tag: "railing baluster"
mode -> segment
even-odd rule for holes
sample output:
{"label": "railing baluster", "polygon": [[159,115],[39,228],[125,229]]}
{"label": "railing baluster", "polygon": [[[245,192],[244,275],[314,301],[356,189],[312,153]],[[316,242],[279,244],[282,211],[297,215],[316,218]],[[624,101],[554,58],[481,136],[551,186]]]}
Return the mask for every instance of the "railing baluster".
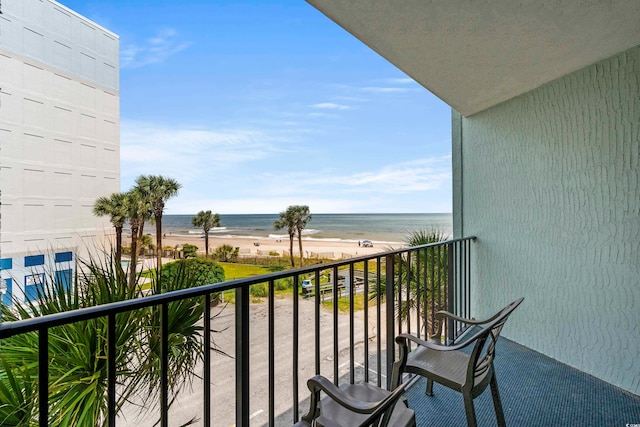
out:
{"label": "railing baluster", "polygon": [[364,309],[364,381],[369,382],[369,341],[368,320],[369,322],[368,313],[369,309],[368,304],[369,287],[368,266],[368,261],[364,261],[363,273],[364,279],[363,297]]}
{"label": "railing baluster", "polygon": [[169,427],[168,412],[168,386],[168,337],[168,303],[161,303],[161,317],[160,321],[161,345],[161,427]]}
{"label": "railing baluster", "polygon": [[422,289],[421,274],[421,254],[420,250],[415,250],[416,264],[416,275],[415,280],[416,286],[415,290],[416,306],[416,336],[420,337],[421,325],[421,298],[422,294],[421,289]]}
{"label": "railing baluster", "polygon": [[394,359],[395,361],[394,322],[395,315],[394,308],[394,298],[395,294],[394,289],[394,255],[385,255],[386,271],[385,295],[386,307],[386,372],[387,378],[386,385],[387,389],[391,389],[391,383]]}
{"label": "railing baluster", "polygon": [[116,427],[116,316],[113,312],[108,315],[107,348],[107,389],[108,427]]}
{"label": "railing baluster", "polygon": [[315,374],[318,375],[320,374],[320,344],[321,346],[320,337],[320,309],[321,299],[320,282],[320,270],[315,270],[315,303],[314,307],[315,331]]}
{"label": "railing baluster", "polygon": [[299,295],[298,291],[299,287],[299,274],[294,276],[293,314],[294,318],[293,325],[293,422],[296,423],[299,418],[299,398],[298,394],[299,384],[298,370],[299,362],[298,364],[299,336]]}
{"label": "railing baluster", "polygon": [[204,327],[204,376],[203,380],[204,392],[204,406],[203,410],[205,427],[209,427],[211,424],[211,346],[211,294],[206,294],[204,297],[204,311],[203,315]]}
{"label": "railing baluster", "polygon": [[38,373],[39,388],[38,392],[39,404],[39,427],[48,427],[48,405],[49,407],[48,378],[49,358],[48,333],[49,329],[45,327],[40,329],[38,333],[39,346],[38,350],[39,360]]}
{"label": "railing baluster", "polygon": [[[397,282],[397,291],[398,311],[401,315],[403,309],[402,288],[402,272],[404,267],[403,262],[402,253],[393,256],[394,264],[396,256],[398,260],[397,280],[392,275],[392,288],[394,288]],[[402,318],[400,315],[398,318],[398,334],[402,333]],[[392,314],[395,316],[395,313]]]}
{"label": "railing baluster", "polygon": [[250,365],[249,361],[250,347],[249,323],[250,319],[249,310],[249,286],[244,288],[240,287],[236,288],[235,320],[236,338],[236,350],[235,354],[236,360],[236,427],[248,427],[250,411],[249,400],[250,395],[249,393]]}
{"label": "railing baluster", "polygon": [[334,266],[332,271],[333,289],[333,319],[334,343],[333,341],[334,347],[333,357],[334,359],[334,382],[337,386],[339,382],[339,369],[338,371],[339,363],[339,347],[338,336],[339,332],[338,317],[338,267]]}
{"label": "railing baluster", "polygon": [[349,278],[348,282],[349,302],[349,339],[350,347],[349,352],[350,384],[355,384],[355,370],[354,355],[355,338],[354,331],[354,297],[355,287],[354,264],[350,262],[349,267]]}
{"label": "railing baluster", "polygon": [[436,286],[435,275],[436,277],[435,268],[435,248],[430,248],[431,262],[430,274],[431,290],[431,335],[434,335],[436,333],[435,324],[435,317],[436,309],[435,311],[436,302],[436,298],[438,298],[438,307],[439,305],[439,293],[440,292],[436,293]]}
{"label": "railing baluster", "polygon": [[[410,292],[411,294],[412,278],[413,280],[411,267],[412,265],[412,254],[409,250],[406,255],[406,310],[406,329],[407,333],[412,334],[411,323],[411,303],[410,305],[411,297]],[[402,328],[398,329],[401,333]],[[409,344],[409,348],[411,349],[411,344]]]}
{"label": "railing baluster", "polygon": [[[269,425],[273,427],[275,418],[275,338],[275,299],[274,290],[275,292],[274,280],[270,280],[268,284],[269,287],[268,292],[268,370],[269,392],[269,400],[268,404],[269,418]],[[294,423],[298,421],[295,419]],[[294,287],[294,293],[296,292]]]}
{"label": "railing baluster", "polygon": [[467,300],[467,311],[465,317],[470,318],[471,316],[471,260],[470,245],[470,241],[464,241],[467,252],[467,263],[465,267],[465,270],[467,274],[467,287],[465,295]]}
{"label": "railing baluster", "polygon": [[376,262],[376,288],[377,286],[376,295],[376,315],[377,349],[377,356],[376,360],[377,366],[376,365],[377,373],[377,386],[381,388],[382,380],[382,363],[381,356],[382,352],[381,347],[382,340],[381,331],[381,267],[382,260],[381,257],[377,257]]}
{"label": "railing baluster", "polygon": [[[450,243],[447,247],[447,257],[448,261],[447,278],[447,311],[454,313],[454,301],[453,301],[455,297],[454,292],[454,277],[453,273],[454,263],[454,252]],[[448,322],[447,338],[450,342],[455,339],[454,322],[451,318]]]}

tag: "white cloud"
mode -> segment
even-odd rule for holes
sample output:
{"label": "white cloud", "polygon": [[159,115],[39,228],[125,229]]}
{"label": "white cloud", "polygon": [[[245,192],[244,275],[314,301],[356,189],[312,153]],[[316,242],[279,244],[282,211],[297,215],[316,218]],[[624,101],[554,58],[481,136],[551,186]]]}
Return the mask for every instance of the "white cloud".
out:
{"label": "white cloud", "polygon": [[384,82],[390,84],[408,84],[417,83],[412,79],[407,77],[405,78],[390,78],[382,79],[379,81]]}
{"label": "white cloud", "polygon": [[451,180],[451,173],[450,156],[444,156],[415,160],[386,166],[378,170],[359,172],[341,176],[333,176],[329,181],[343,186],[352,191],[375,191],[383,193],[402,193],[423,191],[439,189]]}
{"label": "white cloud", "polygon": [[334,103],[324,102],[326,103],[320,103],[314,104],[310,107],[315,108],[321,109],[340,110],[347,110],[352,108],[352,107],[345,105]]}
{"label": "white cloud", "polygon": [[312,208],[312,212],[323,213],[414,211],[435,212],[450,212],[451,160],[450,155],[402,162],[374,169],[341,174],[339,170],[307,168],[271,169],[266,163],[249,173],[249,180],[237,181],[232,177],[213,186],[200,185],[200,180],[185,185],[184,193],[167,205],[167,213],[193,213],[206,208],[221,213],[276,213],[293,204],[306,204]]}
{"label": "white cloud", "polygon": [[381,93],[404,92],[408,92],[412,89],[407,88],[395,87],[386,87],[370,86],[368,87],[364,87],[360,90],[367,92]]}
{"label": "white cloud", "polygon": [[265,131],[252,129],[225,129],[217,130],[201,128],[175,128],[152,123],[129,121],[121,121],[121,162],[122,182],[124,187],[131,184],[137,175],[152,173],[179,177],[181,183],[200,181],[205,184],[224,176],[225,171],[243,163],[263,159],[286,150],[287,136],[270,134]]}
{"label": "white cloud", "polygon": [[141,45],[133,44],[128,44],[121,48],[120,64],[122,69],[131,68],[139,68],[148,65],[163,62],[169,57],[187,48],[190,43],[178,40],[177,32],[170,28],[158,30],[156,35],[147,39],[145,43]]}

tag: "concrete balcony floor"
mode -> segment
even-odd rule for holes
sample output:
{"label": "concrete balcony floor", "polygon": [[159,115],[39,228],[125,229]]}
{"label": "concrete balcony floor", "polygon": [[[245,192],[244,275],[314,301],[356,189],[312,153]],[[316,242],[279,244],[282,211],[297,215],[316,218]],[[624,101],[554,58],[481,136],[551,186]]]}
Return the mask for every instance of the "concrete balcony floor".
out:
{"label": "concrete balcony floor", "polygon": [[[640,425],[640,396],[634,395],[507,339],[502,338],[498,341],[495,367],[507,426],[619,426]],[[435,383],[433,397],[424,395],[426,382],[421,378],[406,394],[410,407],[414,409],[418,426],[467,426],[462,395]],[[474,401],[479,427],[497,425],[489,388]]]}

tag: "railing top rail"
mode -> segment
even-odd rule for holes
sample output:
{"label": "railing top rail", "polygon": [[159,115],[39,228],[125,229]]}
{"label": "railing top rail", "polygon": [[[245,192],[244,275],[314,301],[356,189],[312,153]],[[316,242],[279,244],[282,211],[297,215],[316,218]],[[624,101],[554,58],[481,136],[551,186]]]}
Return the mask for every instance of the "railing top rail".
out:
{"label": "railing top rail", "polygon": [[358,257],[278,272],[247,278],[238,279],[191,288],[183,289],[145,297],[126,300],[54,314],[11,322],[0,322],[0,340],[19,334],[81,321],[159,305],[193,297],[198,297],[224,291],[299,275],[313,273],[317,271],[338,267],[346,266],[354,263],[378,259],[393,255],[414,251],[431,247],[444,246],[463,241],[476,240],[476,237],[468,237],[418,246],[406,247]]}

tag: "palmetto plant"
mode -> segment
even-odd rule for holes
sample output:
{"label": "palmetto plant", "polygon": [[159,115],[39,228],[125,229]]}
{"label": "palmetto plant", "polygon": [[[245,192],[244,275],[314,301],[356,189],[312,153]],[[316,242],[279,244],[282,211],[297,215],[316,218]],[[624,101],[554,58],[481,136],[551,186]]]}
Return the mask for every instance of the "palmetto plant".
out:
{"label": "palmetto plant", "polygon": [[[49,353],[48,357],[49,381],[49,424],[59,426],[101,426],[106,424],[107,402],[107,356],[115,357],[117,388],[116,414],[130,400],[142,402],[141,408],[149,408],[148,402],[159,402],[160,354],[160,308],[151,307],[116,314],[116,355],[107,355],[107,317],[101,317],[51,328],[48,333]],[[43,288],[37,288],[37,302],[14,301],[13,308],[2,306],[2,317],[5,322],[36,317],[138,297],[136,291],[128,285],[124,272],[115,266],[112,254],[103,262],[92,261],[82,262],[72,287],[55,281],[55,274],[48,274]],[[31,426],[37,424],[38,410],[37,398],[38,382],[38,333],[32,332],[17,335],[0,341],[0,426]],[[196,376],[195,365],[203,359],[202,331],[203,297],[168,304],[169,388],[172,398]],[[202,270],[177,268],[173,276],[153,285],[152,293],[159,293],[201,284],[197,276]],[[224,272],[215,264],[216,274],[207,276],[207,282],[224,279]]]}
{"label": "palmetto plant", "polygon": [[[432,315],[437,311],[446,308],[446,289],[448,274],[448,252],[444,247],[435,247],[431,246],[403,254],[395,254],[394,283],[398,284],[399,289],[394,292],[396,302],[395,307],[397,320],[405,323],[420,305],[421,324],[430,334],[434,334],[437,328],[433,322]],[[448,237],[442,231],[435,229],[421,229],[410,233],[405,240],[406,246],[415,247],[446,241]],[[381,297],[386,296],[384,279],[380,288]],[[369,295],[371,300],[376,299],[378,290]]]}

